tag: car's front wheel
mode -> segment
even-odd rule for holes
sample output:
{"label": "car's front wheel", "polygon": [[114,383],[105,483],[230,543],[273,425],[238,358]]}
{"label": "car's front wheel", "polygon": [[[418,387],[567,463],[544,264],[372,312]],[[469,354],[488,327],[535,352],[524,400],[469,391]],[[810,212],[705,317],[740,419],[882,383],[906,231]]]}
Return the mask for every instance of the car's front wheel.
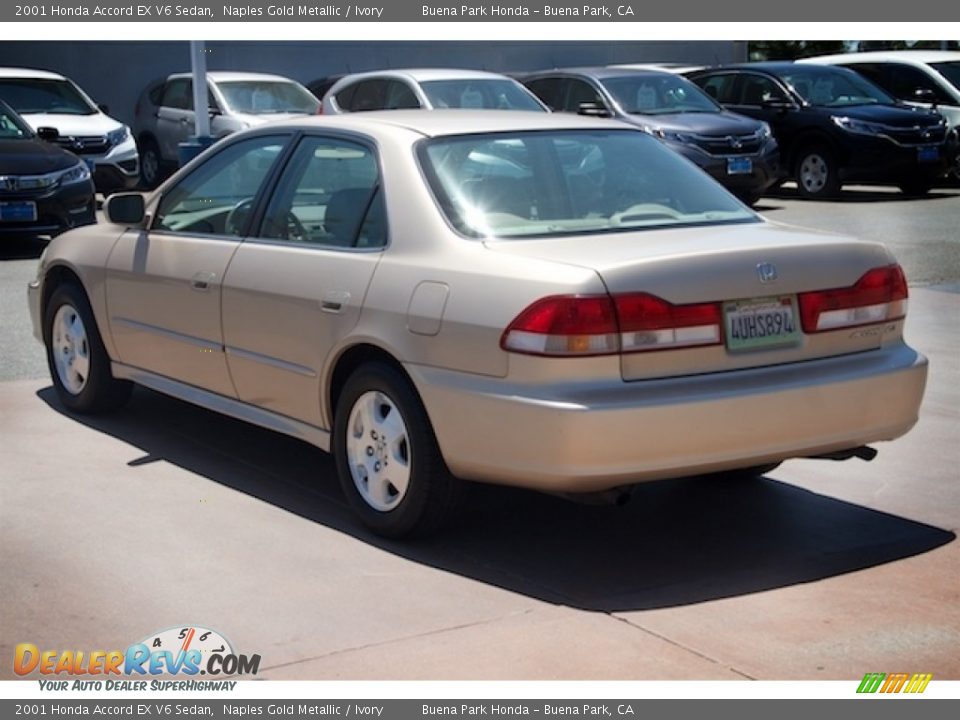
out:
{"label": "car's front wheel", "polygon": [[832,198],[839,194],[841,185],[839,180],[838,169],[833,153],[827,148],[822,146],[810,146],[799,153],[795,169],[795,178],[800,194],[805,197],[813,199]]}
{"label": "car's front wheel", "polygon": [[417,535],[422,536],[440,528],[456,512],[462,492],[462,483],[451,475],[442,457],[433,431],[421,401],[407,379],[398,371],[386,364],[372,363],[360,367],[347,381],[340,395],[335,412],[333,447],[340,484],[350,504],[366,525],[379,535],[394,538]]}
{"label": "car's front wheel", "polygon": [[131,383],[114,379],[110,369],[110,362],[84,292],[74,284],[62,284],[54,290],[45,308],[44,329],[48,364],[55,389],[60,400],[67,408],[80,413],[96,413],[118,408],[128,400],[132,389]]}

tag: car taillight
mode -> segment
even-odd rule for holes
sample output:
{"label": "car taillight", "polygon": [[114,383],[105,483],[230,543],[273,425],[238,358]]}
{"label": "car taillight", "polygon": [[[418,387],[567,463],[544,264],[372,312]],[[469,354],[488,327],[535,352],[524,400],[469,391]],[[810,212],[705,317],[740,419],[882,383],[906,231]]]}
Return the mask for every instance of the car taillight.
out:
{"label": "car taillight", "polygon": [[621,295],[553,296],[537,300],[515,318],[502,335],[501,346],[504,350],[529,354],[559,356],[586,356],[669,349],[717,344],[722,340],[720,303],[674,305],[655,296],[643,293]]}
{"label": "car taillight", "polygon": [[798,295],[802,328],[806,334],[872,324],[900,319],[906,316],[908,292],[905,276],[900,266],[896,264],[872,269],[865,274],[851,287],[802,293]]}
{"label": "car taillight", "polygon": [[620,328],[622,351],[634,352],[719,344],[722,340],[720,303],[674,305],[658,297],[643,292],[614,296]]}
{"label": "car taillight", "polygon": [[540,299],[521,312],[510,324],[501,336],[501,347],[505,350],[529,354],[561,356],[584,356],[616,353],[619,349],[618,330],[613,302],[609,295],[591,296],[553,296]]}

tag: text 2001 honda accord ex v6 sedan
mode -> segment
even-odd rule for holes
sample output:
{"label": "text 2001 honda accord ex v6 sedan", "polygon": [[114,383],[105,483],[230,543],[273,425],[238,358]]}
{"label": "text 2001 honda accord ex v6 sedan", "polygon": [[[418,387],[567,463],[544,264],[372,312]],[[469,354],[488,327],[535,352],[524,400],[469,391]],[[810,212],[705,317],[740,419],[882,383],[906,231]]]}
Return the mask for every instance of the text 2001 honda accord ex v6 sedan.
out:
{"label": "text 2001 honda accord ex v6 sedan", "polygon": [[752,473],[790,457],[869,455],[864,444],[899,437],[915,423],[925,382],[927,360],[902,341],[908,286],[892,255],[879,244],[776,226],[759,217],[702,172],[641,131],[615,121],[558,115],[472,111],[395,111],[289,121],[237,134],[215,145],[146,198],[133,194],[111,196],[105,210],[109,223],[67,232],[49,245],[29,292],[36,333],[46,344],[55,389],[66,408],[85,413],[116,407],[128,397],[131,382],[301,438],[333,453],[344,492],[366,525],[389,536],[426,532],[451,514],[465,479],[568,493],[597,492],[655,479],[749,468]]}

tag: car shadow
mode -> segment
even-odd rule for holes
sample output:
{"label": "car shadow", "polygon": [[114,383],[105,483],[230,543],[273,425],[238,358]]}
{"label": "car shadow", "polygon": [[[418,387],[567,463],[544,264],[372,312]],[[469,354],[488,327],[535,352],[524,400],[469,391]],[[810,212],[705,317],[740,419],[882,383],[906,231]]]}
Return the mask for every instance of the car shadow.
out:
{"label": "car shadow", "polygon": [[778,188],[772,188],[766,192],[763,199],[776,199],[818,202],[861,203],[890,202],[896,201],[903,202],[915,202],[944,200],[954,198],[960,195],[960,191],[952,188],[934,188],[928,194],[920,196],[907,195],[894,188],[886,189],[879,189],[864,187],[844,187],[837,197],[813,200],[803,197],[795,187],[789,186],[782,186]]}
{"label": "car shadow", "polygon": [[929,551],[956,539],[952,532],[818,494],[768,477],[745,481],[689,478],[640,485],[627,506],[585,506],[543,494],[502,487],[472,485],[466,508],[451,527],[433,538],[407,542],[387,541],[370,534],[356,520],[339,489],[331,456],[304,443],[138,387],[128,407],[111,416],[77,416],[66,412],[49,386],[36,394],[54,410],[142,450],[145,455],[128,463],[129,468],[163,461],[404,558],[551,603],[604,612],[674,607],[804,583],[879,565]]}
{"label": "car shadow", "polygon": [[0,261],[12,260],[38,259],[49,242],[49,239],[26,236],[10,236],[5,238],[0,237]]}

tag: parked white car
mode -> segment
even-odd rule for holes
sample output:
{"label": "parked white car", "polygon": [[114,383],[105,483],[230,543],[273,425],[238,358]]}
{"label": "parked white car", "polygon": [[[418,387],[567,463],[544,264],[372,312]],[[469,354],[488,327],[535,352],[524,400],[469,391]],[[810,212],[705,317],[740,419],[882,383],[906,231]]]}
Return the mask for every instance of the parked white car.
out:
{"label": "parked white car", "polygon": [[383,110],[416,109],[488,109],[538,111],[546,112],[547,108],[536,96],[515,80],[504,75],[474,70],[429,68],[376,71],[347,75],[334,84],[323,98],[323,114]]}
{"label": "parked white car", "polygon": [[59,74],[42,70],[22,68],[0,68],[0,98],[15,110],[35,131],[41,127],[55,128],[59,134],[56,143],[83,159],[91,170],[97,190],[106,193],[132,188],[139,180],[139,162],[137,148],[129,128],[107,114],[107,108],[98,105],[72,81]]}
{"label": "parked white car", "polygon": [[[956,142],[960,136],[960,51],[907,50],[903,51],[885,51],[843,54],[815,57],[798,61],[804,63],[837,65],[854,70],[884,89],[898,100],[908,104],[929,107],[934,106],[945,118]],[[955,171],[960,177],[960,164]]]}
{"label": "parked white car", "polygon": [[[207,73],[207,95],[211,137],[221,138],[237,131],[276,121],[317,114],[320,106],[318,101],[303,85],[283,76],[259,73],[214,71]],[[196,133],[191,73],[178,73],[152,83],[142,92],[135,109],[134,132],[141,155],[141,169],[143,184],[149,188],[156,186],[167,174],[178,166],[178,146]]]}

